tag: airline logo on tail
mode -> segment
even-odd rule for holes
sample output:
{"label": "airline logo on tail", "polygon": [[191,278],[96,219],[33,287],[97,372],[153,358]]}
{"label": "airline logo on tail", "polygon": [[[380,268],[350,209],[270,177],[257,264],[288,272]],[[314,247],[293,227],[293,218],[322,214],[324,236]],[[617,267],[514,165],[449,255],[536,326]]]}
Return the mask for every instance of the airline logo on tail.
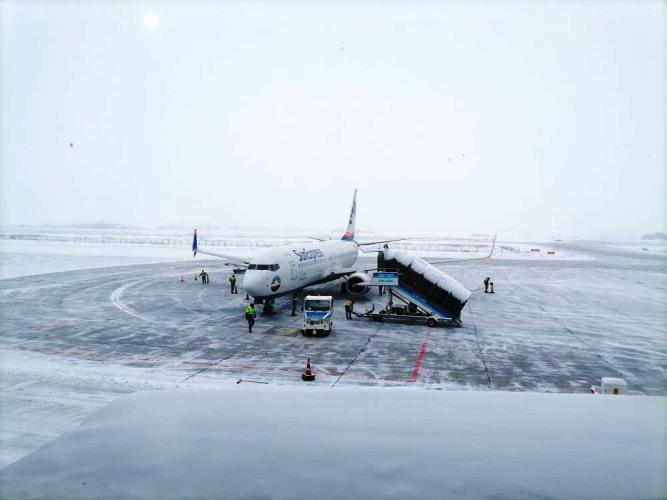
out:
{"label": "airline logo on tail", "polygon": [[349,220],[347,228],[342,238],[342,240],[350,241],[354,241],[355,230],[356,214],[356,205],[357,191],[355,188],[353,199]]}

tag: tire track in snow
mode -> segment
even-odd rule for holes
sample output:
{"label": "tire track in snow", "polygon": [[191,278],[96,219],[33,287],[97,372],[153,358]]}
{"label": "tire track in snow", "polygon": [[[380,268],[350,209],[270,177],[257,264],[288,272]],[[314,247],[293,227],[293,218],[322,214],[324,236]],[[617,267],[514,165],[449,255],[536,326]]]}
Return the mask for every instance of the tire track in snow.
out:
{"label": "tire track in snow", "polygon": [[362,347],[352,359],[343,371],[332,385],[331,387],[334,388],[351,367],[360,355],[364,352],[371,341],[380,331],[384,325],[380,324],[374,333],[370,335],[365,343]]}
{"label": "tire track in snow", "polygon": [[[550,315],[556,323],[572,336],[583,346],[590,351],[605,365],[610,369],[618,373],[622,374],[625,380],[629,380],[633,378],[612,364],[609,360],[604,357],[594,348],[586,342],[574,331],[563,323],[558,316],[552,313],[541,305],[537,306],[544,312]],[[637,382],[633,382],[633,385],[641,392],[646,395],[644,390]]]}
{"label": "tire track in snow", "polygon": [[[181,382],[185,382],[202,373],[209,370],[217,367],[223,362],[232,358],[238,354],[244,352],[244,348],[237,348],[228,355],[221,358],[214,362],[209,363],[201,369],[190,375],[184,378]],[[265,343],[272,336],[268,335],[263,335],[259,339],[259,343]],[[253,346],[249,349],[253,349],[257,346]]]}
{"label": "tire track in snow", "polygon": [[473,313],[472,303],[468,301],[468,306],[470,313],[475,339],[476,348],[478,352],[478,355],[482,363],[487,381],[487,387],[490,391],[491,387],[491,380],[487,364],[487,361],[481,347],[481,339],[479,335],[475,320],[474,311]]}
{"label": "tire track in snow", "polygon": [[127,314],[146,322],[155,323],[154,321],[139,314],[131,308],[122,302],[121,297],[125,290],[131,286],[136,285],[140,281],[133,281],[116,289],[111,293],[110,298],[113,305],[120,310]]}
{"label": "tire track in snow", "polygon": [[[467,304],[472,322],[472,325],[475,338],[475,345],[477,352],[482,364],[487,382],[487,387],[489,391],[491,388],[491,379],[487,364],[487,360],[482,349],[481,340],[476,324],[475,317],[472,305],[472,301],[468,300]],[[467,288],[469,287],[465,284],[466,280],[465,269],[461,269],[461,280]],[[474,293],[482,289],[479,288],[472,291],[471,298],[474,297]]]}

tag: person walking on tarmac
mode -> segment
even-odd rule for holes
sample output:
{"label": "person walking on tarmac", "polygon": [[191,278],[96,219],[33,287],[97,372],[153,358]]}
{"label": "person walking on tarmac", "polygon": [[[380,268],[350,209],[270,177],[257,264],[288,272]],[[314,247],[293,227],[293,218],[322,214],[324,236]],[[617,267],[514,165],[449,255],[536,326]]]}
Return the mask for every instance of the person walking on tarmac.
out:
{"label": "person walking on tarmac", "polygon": [[201,273],[199,275],[201,278],[202,284],[206,284],[209,282],[208,277],[208,275],[206,271],[202,269]]}
{"label": "person walking on tarmac", "polygon": [[353,307],[354,303],[352,299],[348,299],[345,303],[345,311],[347,321],[352,319]]}
{"label": "person walking on tarmac", "polygon": [[292,308],[291,312],[291,316],[295,316],[296,314],[297,304],[298,300],[297,298],[297,294],[295,293],[292,298],[291,304]]}
{"label": "person walking on tarmac", "polygon": [[256,312],[254,306],[252,302],[246,307],[245,312],[245,318],[248,323],[248,330],[250,334],[252,332],[252,328],[255,322],[256,316]]}
{"label": "person walking on tarmac", "polygon": [[235,294],[237,293],[236,284],[236,278],[235,274],[232,273],[232,274],[229,279],[231,290],[231,294]]}
{"label": "person walking on tarmac", "polygon": [[490,281],[490,277],[487,277],[484,279],[484,283],[485,293],[489,293],[488,290]]}

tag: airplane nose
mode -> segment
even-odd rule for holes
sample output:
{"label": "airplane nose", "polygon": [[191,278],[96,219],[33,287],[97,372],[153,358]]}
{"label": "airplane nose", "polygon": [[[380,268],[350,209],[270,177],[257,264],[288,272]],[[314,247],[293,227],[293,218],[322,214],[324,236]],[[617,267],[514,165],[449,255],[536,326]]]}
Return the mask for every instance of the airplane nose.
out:
{"label": "airplane nose", "polygon": [[262,295],[262,291],[261,284],[262,286],[261,276],[259,276],[259,273],[252,271],[246,271],[244,278],[244,287],[249,294],[254,297]]}

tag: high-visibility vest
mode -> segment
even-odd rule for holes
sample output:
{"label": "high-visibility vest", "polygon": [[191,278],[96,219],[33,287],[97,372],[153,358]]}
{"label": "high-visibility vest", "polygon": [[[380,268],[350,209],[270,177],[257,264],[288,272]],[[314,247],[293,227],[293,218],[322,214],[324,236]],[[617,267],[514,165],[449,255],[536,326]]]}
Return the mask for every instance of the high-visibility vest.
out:
{"label": "high-visibility vest", "polygon": [[235,276],[233,274],[229,279],[230,282],[235,282],[236,280]]}
{"label": "high-visibility vest", "polygon": [[255,314],[255,310],[253,307],[249,306],[247,306],[245,310],[245,314],[254,316]]}

